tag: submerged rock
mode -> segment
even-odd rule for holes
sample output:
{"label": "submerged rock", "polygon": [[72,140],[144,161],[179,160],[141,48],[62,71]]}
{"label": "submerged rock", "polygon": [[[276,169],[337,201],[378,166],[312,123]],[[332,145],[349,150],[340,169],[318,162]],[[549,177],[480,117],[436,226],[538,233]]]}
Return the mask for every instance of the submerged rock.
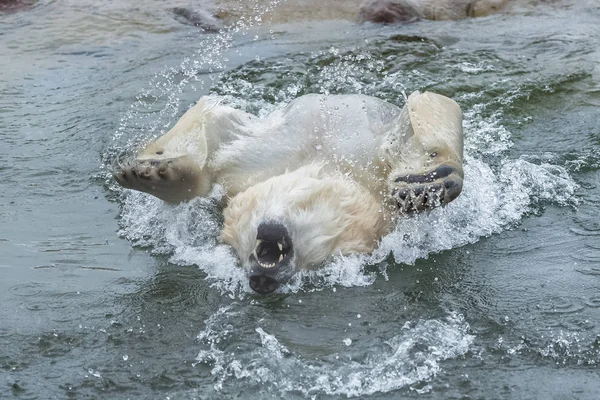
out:
{"label": "submerged rock", "polygon": [[490,15],[500,11],[508,4],[509,0],[398,0],[375,0],[364,4],[359,11],[359,18],[360,22],[393,23],[410,21],[415,19],[436,20],[456,20],[471,17],[480,17]]}
{"label": "submerged rock", "polygon": [[8,13],[15,12],[30,8],[34,6],[37,0],[0,0],[0,13]]}
{"label": "submerged rock", "polygon": [[[388,23],[404,22],[422,19],[429,20],[454,20],[491,15],[502,10],[509,4],[510,0],[319,0],[288,0],[274,6],[267,0],[260,0],[250,3],[238,2],[231,0],[214,0],[215,11],[211,14],[217,19],[226,22],[237,20],[244,15],[254,15],[257,9],[265,9],[262,20],[280,23],[301,21],[334,20],[347,20],[363,22]],[[204,16],[200,14],[200,20],[205,20]],[[189,20],[195,20],[194,16],[190,16]]]}

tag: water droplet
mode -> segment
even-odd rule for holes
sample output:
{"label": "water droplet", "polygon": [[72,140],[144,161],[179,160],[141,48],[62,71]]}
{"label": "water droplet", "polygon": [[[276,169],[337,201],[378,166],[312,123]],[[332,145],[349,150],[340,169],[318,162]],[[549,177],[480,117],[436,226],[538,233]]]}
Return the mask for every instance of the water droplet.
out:
{"label": "water droplet", "polygon": [[349,346],[352,344],[352,340],[349,338],[347,338],[343,340],[344,345]]}

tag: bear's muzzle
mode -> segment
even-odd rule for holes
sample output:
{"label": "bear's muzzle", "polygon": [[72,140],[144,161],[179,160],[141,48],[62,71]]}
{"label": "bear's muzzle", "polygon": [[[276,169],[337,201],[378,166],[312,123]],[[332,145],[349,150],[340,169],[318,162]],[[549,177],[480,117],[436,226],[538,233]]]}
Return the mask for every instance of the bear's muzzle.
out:
{"label": "bear's muzzle", "polygon": [[258,293],[263,295],[271,293],[290,278],[294,271],[292,260],[294,253],[292,242],[288,230],[283,224],[273,221],[268,221],[260,224],[257,229],[256,244],[255,249],[249,257],[250,265],[249,278],[249,282],[251,289]]}

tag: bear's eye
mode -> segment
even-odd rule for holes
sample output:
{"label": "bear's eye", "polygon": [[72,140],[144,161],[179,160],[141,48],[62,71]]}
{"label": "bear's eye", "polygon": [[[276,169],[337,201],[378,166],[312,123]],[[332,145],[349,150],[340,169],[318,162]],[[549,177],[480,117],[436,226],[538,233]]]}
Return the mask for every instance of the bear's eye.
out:
{"label": "bear's eye", "polygon": [[158,155],[162,155],[163,153],[163,151],[157,151],[156,154]]}
{"label": "bear's eye", "polygon": [[436,152],[432,152],[430,155],[431,158],[433,158],[437,157],[438,153]]}

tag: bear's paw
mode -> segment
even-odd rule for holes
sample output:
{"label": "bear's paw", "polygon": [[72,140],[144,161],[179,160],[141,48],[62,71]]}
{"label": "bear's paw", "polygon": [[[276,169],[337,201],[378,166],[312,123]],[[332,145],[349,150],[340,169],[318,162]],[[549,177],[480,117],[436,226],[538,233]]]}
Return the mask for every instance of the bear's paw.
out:
{"label": "bear's paw", "polygon": [[449,203],[458,197],[462,190],[462,172],[451,166],[442,165],[426,173],[408,174],[395,177],[392,180],[390,193],[396,204],[400,212],[407,214],[434,208]]}

